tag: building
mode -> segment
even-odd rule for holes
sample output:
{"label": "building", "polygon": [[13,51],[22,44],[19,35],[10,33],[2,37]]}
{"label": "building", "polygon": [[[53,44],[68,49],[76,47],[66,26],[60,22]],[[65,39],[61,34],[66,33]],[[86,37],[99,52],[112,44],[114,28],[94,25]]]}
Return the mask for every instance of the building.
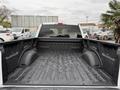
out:
{"label": "building", "polygon": [[90,34],[95,31],[99,29],[98,25],[97,25],[94,23],[80,23],[81,27],[82,27],[83,31],[90,33]]}
{"label": "building", "polygon": [[31,15],[11,15],[11,19],[12,27],[18,28],[16,27],[21,28],[29,28],[34,30],[38,28],[40,24],[45,23],[57,23],[58,21],[58,16],[45,16]]}

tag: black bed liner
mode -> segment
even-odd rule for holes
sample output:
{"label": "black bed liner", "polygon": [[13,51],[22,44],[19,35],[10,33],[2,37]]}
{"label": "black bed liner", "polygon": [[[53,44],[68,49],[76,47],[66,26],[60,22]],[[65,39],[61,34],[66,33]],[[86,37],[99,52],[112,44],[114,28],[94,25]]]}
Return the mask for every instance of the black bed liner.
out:
{"label": "black bed liner", "polygon": [[34,63],[27,67],[22,67],[18,69],[13,73],[9,76],[9,79],[6,84],[21,84],[26,85],[24,84],[37,85],[113,85],[112,81],[102,70],[98,69],[95,68],[88,65],[81,57],[81,55],[82,55],[80,51],[76,49],[68,49],[70,50],[64,49],[39,49],[39,56],[35,61]]}

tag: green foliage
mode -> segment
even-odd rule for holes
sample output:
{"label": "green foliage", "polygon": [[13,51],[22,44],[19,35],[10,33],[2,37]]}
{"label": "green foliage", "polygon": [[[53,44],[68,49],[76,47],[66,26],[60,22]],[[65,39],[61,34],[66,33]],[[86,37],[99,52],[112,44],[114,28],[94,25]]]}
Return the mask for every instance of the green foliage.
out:
{"label": "green foliage", "polygon": [[11,27],[11,23],[7,20],[10,18],[8,18],[10,15],[12,11],[4,5],[0,6],[0,25],[1,25],[5,28],[10,28]]}
{"label": "green foliage", "polygon": [[101,19],[103,23],[107,28],[114,29],[116,28],[115,25],[114,21],[115,19],[120,17],[120,2],[116,0],[112,0],[114,1],[110,1],[109,4],[110,10],[106,11],[106,13],[104,13],[101,15]]}
{"label": "green foliage", "polygon": [[[0,25],[1,25],[5,28],[11,28],[11,22],[6,20],[5,20],[1,22],[0,21]],[[2,19],[1,17],[0,20]]]}
{"label": "green foliage", "polygon": [[0,26],[2,23],[2,17],[0,15]]}
{"label": "green foliage", "polygon": [[3,27],[6,28],[11,28],[11,22],[7,21],[3,21],[2,24]]}

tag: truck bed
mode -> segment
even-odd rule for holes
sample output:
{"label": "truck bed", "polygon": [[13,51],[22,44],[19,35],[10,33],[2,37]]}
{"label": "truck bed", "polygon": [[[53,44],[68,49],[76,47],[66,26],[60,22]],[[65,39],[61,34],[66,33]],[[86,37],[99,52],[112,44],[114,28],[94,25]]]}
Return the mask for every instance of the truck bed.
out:
{"label": "truck bed", "polygon": [[39,49],[38,51],[39,57],[29,66],[23,67],[16,69],[13,73],[9,75],[9,78],[6,84],[21,84],[26,85],[24,84],[35,85],[113,85],[111,78],[107,75],[100,69],[98,69],[94,67],[89,66],[84,60],[84,59],[81,58],[82,54],[79,50],[75,49]]}

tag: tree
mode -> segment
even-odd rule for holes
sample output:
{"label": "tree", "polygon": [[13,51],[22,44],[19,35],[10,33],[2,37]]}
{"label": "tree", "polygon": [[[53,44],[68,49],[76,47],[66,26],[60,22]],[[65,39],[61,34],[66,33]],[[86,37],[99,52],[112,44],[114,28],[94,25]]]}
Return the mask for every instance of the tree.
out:
{"label": "tree", "polygon": [[[114,23],[117,22],[118,23],[119,22],[120,14],[120,2],[116,0],[112,0],[114,1],[110,1],[109,4],[110,10],[106,11],[106,13],[104,13],[101,15],[101,19],[103,23],[106,27],[110,29],[114,29],[115,30],[114,33],[115,38],[116,42],[117,44],[119,40],[118,40],[120,37],[119,32],[118,34],[118,29],[120,33],[120,28],[118,24]],[[116,36],[117,36],[117,37],[116,38]],[[119,38],[118,39],[118,37],[119,37]]]}
{"label": "tree", "polygon": [[7,23],[9,22],[5,20],[8,20],[8,18],[12,12],[12,10],[8,9],[5,5],[1,5],[0,8],[0,25],[4,24],[3,26],[4,26],[6,21]]}
{"label": "tree", "polygon": [[11,28],[11,22],[7,21],[3,21],[2,24],[3,27],[6,28]]}

